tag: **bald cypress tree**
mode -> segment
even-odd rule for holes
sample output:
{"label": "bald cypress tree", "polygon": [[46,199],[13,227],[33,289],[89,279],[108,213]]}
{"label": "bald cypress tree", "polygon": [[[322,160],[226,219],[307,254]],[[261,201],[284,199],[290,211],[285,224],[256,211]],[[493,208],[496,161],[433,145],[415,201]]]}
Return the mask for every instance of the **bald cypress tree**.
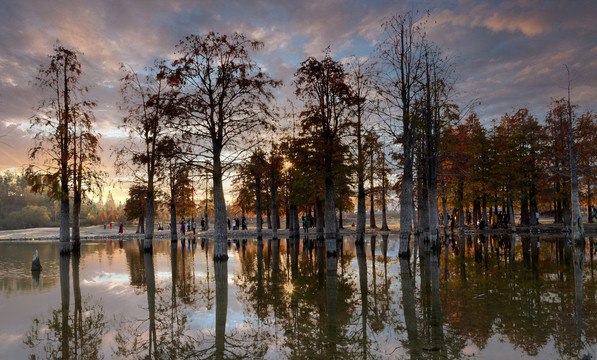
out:
{"label": "bald cypress tree", "polygon": [[179,115],[173,126],[180,134],[180,140],[189,145],[192,150],[186,154],[185,162],[211,172],[213,181],[215,246],[214,251],[214,259],[228,259],[226,241],[227,234],[226,211],[223,184],[223,177],[243,152],[252,147],[251,143],[257,141],[251,135],[259,130],[270,126],[272,113],[269,103],[273,96],[271,90],[280,84],[272,79],[254,61],[249,52],[263,48],[263,43],[246,38],[243,34],[236,33],[228,35],[211,32],[205,35],[190,35],[181,40],[177,47],[176,57],[172,64],[171,83],[180,91],[179,102]]}

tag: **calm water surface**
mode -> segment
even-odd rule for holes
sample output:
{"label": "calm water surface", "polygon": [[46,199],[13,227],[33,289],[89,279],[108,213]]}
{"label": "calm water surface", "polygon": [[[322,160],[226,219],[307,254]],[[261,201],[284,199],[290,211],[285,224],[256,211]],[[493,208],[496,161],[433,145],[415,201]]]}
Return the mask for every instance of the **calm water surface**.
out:
{"label": "calm water surface", "polygon": [[[199,239],[193,244],[171,246],[170,241],[154,241],[153,254],[144,254],[140,240],[83,241],[80,255],[60,256],[57,242],[0,242],[0,359],[91,358],[183,358],[404,359],[503,359],[507,358],[574,359],[587,351],[595,357],[597,346],[597,287],[592,237],[583,249],[572,246],[563,237],[503,235],[487,237],[464,236],[450,241],[448,256],[418,256],[409,262],[398,259],[398,238],[383,236],[369,236],[364,246],[356,246],[353,237],[344,237],[337,257],[327,257],[324,247],[313,240],[231,240],[228,262],[213,262],[213,242]],[[32,276],[29,265],[37,249],[44,269],[39,276]]]}

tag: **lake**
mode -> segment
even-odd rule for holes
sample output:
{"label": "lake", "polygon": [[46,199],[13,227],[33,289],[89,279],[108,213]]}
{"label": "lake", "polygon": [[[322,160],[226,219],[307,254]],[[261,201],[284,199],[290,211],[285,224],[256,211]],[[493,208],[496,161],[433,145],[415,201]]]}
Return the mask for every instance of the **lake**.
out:
{"label": "lake", "polygon": [[[447,254],[412,257],[410,262],[398,259],[398,236],[367,235],[365,244],[357,247],[353,237],[342,237],[337,257],[327,256],[323,244],[314,239],[274,240],[230,240],[227,262],[213,262],[213,241],[202,239],[183,245],[165,240],[154,240],[153,253],[143,253],[142,240],[110,240],[83,241],[80,254],[59,255],[58,241],[0,241],[0,359],[93,358],[160,358],[371,359],[501,359],[509,358],[576,359],[586,352],[594,357],[597,346],[597,281],[593,239],[588,237],[584,248],[571,245],[566,238],[550,235],[503,235],[463,235],[450,240]],[[43,268],[40,274],[31,275],[31,259],[37,249]]]}

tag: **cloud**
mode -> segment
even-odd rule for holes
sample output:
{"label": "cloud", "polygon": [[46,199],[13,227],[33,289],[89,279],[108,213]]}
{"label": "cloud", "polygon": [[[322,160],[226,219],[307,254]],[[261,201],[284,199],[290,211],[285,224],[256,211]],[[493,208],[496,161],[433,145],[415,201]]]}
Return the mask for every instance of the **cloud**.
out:
{"label": "cloud", "polygon": [[539,117],[543,116],[550,97],[564,96],[566,77],[562,64],[569,64],[572,72],[573,98],[587,108],[597,109],[594,86],[597,80],[597,44],[593,35],[597,32],[597,11],[592,0],[579,0],[571,4],[556,0],[522,0],[500,1],[468,0],[434,0],[412,1],[401,5],[389,0],[358,1],[354,0],[297,1],[291,0],[261,0],[253,2],[204,0],[134,1],[4,0],[0,5],[0,130],[10,134],[10,148],[3,147],[14,159],[1,155],[0,170],[26,160],[29,135],[16,124],[27,123],[42,95],[33,85],[38,66],[44,64],[57,39],[83,52],[83,82],[90,87],[89,97],[98,103],[96,114],[98,131],[102,133],[107,166],[111,166],[106,149],[122,140],[119,125],[123,116],[118,107],[120,101],[119,64],[123,62],[140,71],[155,59],[171,57],[177,42],[186,35],[193,33],[241,31],[249,37],[264,42],[264,49],[254,54],[256,61],[275,78],[284,81],[285,86],[278,91],[278,104],[284,105],[293,92],[293,75],[301,61],[308,56],[320,56],[328,44],[338,59],[352,55],[369,57],[382,32],[382,22],[386,17],[411,8],[420,11],[430,10],[427,32],[430,38],[454,59],[458,75],[458,101],[465,103],[478,98],[484,104],[477,109],[483,119],[492,119],[518,107],[527,106]]}

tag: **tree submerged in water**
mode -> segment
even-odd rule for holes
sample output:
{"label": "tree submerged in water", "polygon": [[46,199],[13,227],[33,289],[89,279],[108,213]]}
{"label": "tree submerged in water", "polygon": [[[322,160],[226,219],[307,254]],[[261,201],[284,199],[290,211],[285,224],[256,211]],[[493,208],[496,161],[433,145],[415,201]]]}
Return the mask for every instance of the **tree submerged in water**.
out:
{"label": "tree submerged in water", "polygon": [[271,127],[272,112],[269,103],[273,98],[272,90],[281,83],[270,78],[257,64],[248,51],[261,49],[264,43],[247,39],[243,34],[236,33],[228,35],[211,32],[205,35],[189,35],[178,43],[176,58],[171,65],[170,83],[180,92],[178,103],[180,116],[170,125],[182,135],[178,138],[192,150],[184,157],[186,162],[211,172],[213,181],[215,247],[214,258],[227,259],[226,241],[227,227],[226,206],[223,187],[223,179],[225,174],[246,149],[250,148],[258,141],[253,136],[257,130]]}
{"label": "tree submerged in water", "polygon": [[[100,192],[103,174],[97,167],[99,160],[99,136],[93,129],[95,118],[93,113],[96,103],[87,99],[88,88],[81,85],[82,68],[78,51],[57,44],[50,58],[50,64],[40,67],[36,81],[39,88],[48,92],[47,96],[37,108],[37,113],[31,120],[31,129],[35,132],[34,145],[29,151],[29,156],[32,161],[38,161],[27,166],[25,173],[33,191],[38,192],[47,191],[49,196],[60,201],[60,253],[68,253],[72,250],[78,251],[80,243],[79,221],[82,202],[86,192]],[[72,246],[70,240],[70,193],[71,189],[73,194],[72,235],[74,241]]]}

